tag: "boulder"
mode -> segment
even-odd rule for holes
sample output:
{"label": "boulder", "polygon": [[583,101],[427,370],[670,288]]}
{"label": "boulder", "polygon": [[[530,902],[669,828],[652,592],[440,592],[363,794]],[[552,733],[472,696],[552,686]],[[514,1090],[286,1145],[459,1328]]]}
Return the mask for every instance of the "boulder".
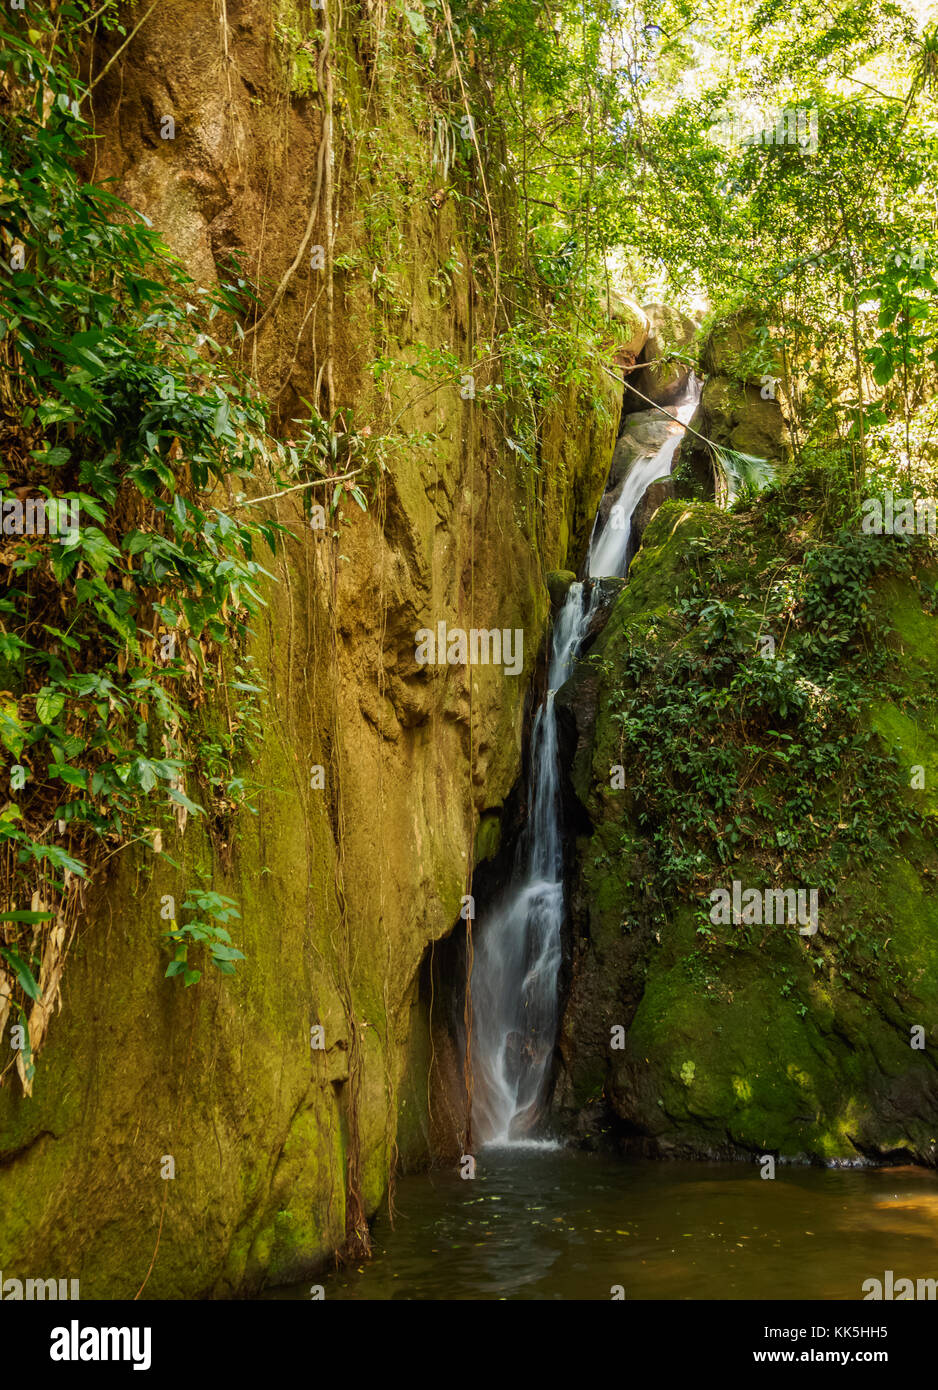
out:
{"label": "boulder", "polygon": [[[727,517],[713,507],[663,506],[594,650],[558,695],[569,757],[568,823],[578,825],[568,882],[570,982],[558,1035],[560,1062],[552,1112],[557,1127],[620,1144],[631,1153],[666,1157],[743,1158],[775,1152],[782,1161],[938,1163],[938,1092],[933,1031],[925,1052],[910,1048],[908,1039],[938,991],[937,800],[918,803],[924,822],[871,864],[862,848],[836,841],[837,890],[822,901],[820,933],[807,939],[784,926],[761,926],[751,933],[731,925],[712,943],[702,910],[712,887],[734,879],[755,885],[794,882],[787,850],[746,829],[723,863],[721,836],[697,836],[689,828],[696,819],[739,816],[739,803],[715,813],[709,782],[678,769],[688,814],[671,817],[655,783],[656,761],[623,735],[624,720],[639,708],[659,710],[662,737],[680,738],[699,755],[723,750],[756,815],[771,817],[792,784],[786,763],[765,759],[761,733],[735,728],[719,706],[698,705],[699,726],[693,728],[671,701],[681,672],[701,670],[700,632],[680,612],[697,587],[687,556],[700,540],[720,550],[720,596],[740,613],[763,613],[780,575],[774,528],[755,512]],[[914,722],[902,708],[908,689],[932,687],[938,674],[938,618],[923,613],[915,580],[891,573],[875,580],[875,609],[902,640],[883,646],[884,672],[870,678],[861,642],[827,680],[882,681],[882,699],[861,701],[857,717],[822,707],[810,715],[831,739],[855,717],[899,766],[938,760],[938,717],[917,707]],[[656,869],[662,843],[695,851],[695,874],[681,887],[668,891]],[[825,787],[807,786],[805,815],[823,816]],[[785,658],[799,664],[812,657],[793,640]],[[887,937],[892,947],[888,974],[876,962]],[[625,1029],[624,1047],[610,1049],[610,1027]],[[713,659],[736,661],[729,643]],[[625,785],[613,784],[612,769],[622,765]],[[633,659],[638,649],[650,658],[646,670]],[[819,971],[819,953],[839,963]]]}
{"label": "boulder", "polygon": [[643,307],[649,327],[638,368],[629,378],[629,383],[640,396],[636,395],[627,404],[627,408],[638,409],[649,401],[659,405],[668,405],[678,399],[686,387],[691,371],[691,366],[678,360],[662,361],[673,351],[688,352],[696,335],[698,326],[694,321],[673,307],[661,304],[651,304]]}
{"label": "boulder", "polygon": [[659,508],[664,502],[673,499],[676,494],[674,481],[670,475],[655,480],[649,485],[636,507],[631,522],[630,549],[633,553],[639,549],[644,531]]}
{"label": "boulder", "polygon": [[700,369],[705,376],[723,376],[761,388],[768,376],[778,381],[784,378],[784,368],[781,344],[773,338],[770,329],[760,322],[755,311],[751,309],[741,309],[712,326],[704,337],[700,352]]}
{"label": "boulder", "polygon": [[625,367],[635,362],[645,345],[649,330],[649,321],[645,312],[640,306],[616,289],[610,288],[606,300],[608,318],[618,327],[615,361]]}
{"label": "boulder", "polygon": [[565,570],[550,571],[546,576],[546,585],[550,598],[552,610],[556,611],[562,606],[571,584],[575,582],[576,576],[573,571]]}

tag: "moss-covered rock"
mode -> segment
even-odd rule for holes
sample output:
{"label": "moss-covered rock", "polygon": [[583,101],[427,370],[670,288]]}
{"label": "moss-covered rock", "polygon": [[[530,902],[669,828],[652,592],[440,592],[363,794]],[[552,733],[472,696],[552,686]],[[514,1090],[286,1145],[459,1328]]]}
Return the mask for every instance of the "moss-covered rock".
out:
{"label": "moss-covered rock", "polygon": [[703,335],[699,353],[700,371],[707,376],[721,376],[760,387],[765,377],[771,376],[778,380],[784,376],[784,360],[781,346],[771,327],[765,324],[753,308],[744,307],[711,324]]}
{"label": "moss-covered rock", "polygon": [[687,383],[691,369],[689,362],[681,359],[687,356],[697,332],[697,323],[672,306],[656,303],[643,306],[648,322],[648,333],[639,361],[639,368],[628,377],[628,385],[641,395],[633,396],[627,392],[626,408],[638,410],[646,408],[649,401],[659,405],[667,405],[679,398]]}
{"label": "moss-covered rock", "polygon": [[[824,602],[824,630],[813,627],[810,585],[791,614],[784,644],[766,595],[786,565],[805,565],[824,596],[828,561],[778,537],[778,515],[720,513],[712,506],[666,502],[655,517],[605,630],[561,697],[577,722],[571,781],[592,828],[577,843],[572,981],[562,1032],[557,1110],[582,1133],[603,1132],[647,1153],[693,1156],[770,1153],[822,1161],[908,1158],[933,1165],[938,1159],[938,849],[933,834],[938,736],[938,619],[928,610],[915,568],[890,551],[866,568],[868,588]],[[713,922],[711,891],[734,881],[758,888],[818,884],[819,931],[802,935],[795,925]],[[862,543],[848,536],[823,550],[861,559]],[[756,639],[774,630],[780,651],[766,659]],[[772,696],[780,680],[792,694]]]}
{"label": "moss-covered rock", "polygon": [[576,580],[576,574],[569,569],[549,572],[546,577],[546,583],[551,602],[552,609],[557,610],[562,606],[570,587]]}
{"label": "moss-covered rock", "polygon": [[644,310],[627,295],[614,287],[610,287],[606,300],[607,314],[618,330],[617,358],[621,361],[634,362],[641,352],[647,339],[649,330],[649,319]]}

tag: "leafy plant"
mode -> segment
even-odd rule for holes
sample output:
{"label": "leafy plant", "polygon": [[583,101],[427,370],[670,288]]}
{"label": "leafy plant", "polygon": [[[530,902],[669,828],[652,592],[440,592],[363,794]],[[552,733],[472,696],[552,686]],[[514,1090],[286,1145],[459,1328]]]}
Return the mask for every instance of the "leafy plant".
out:
{"label": "leafy plant", "polygon": [[[249,288],[238,274],[210,293],[195,286],[144,219],[105,189],[86,183],[78,173],[90,129],[80,113],[80,91],[67,50],[56,46],[82,11],[69,3],[57,9],[58,31],[47,14],[30,14],[28,30],[9,14],[0,19],[0,64],[5,94],[0,109],[0,237],[5,252],[0,264],[0,430],[5,443],[3,489],[78,505],[80,521],[64,535],[18,533],[6,525],[0,557],[4,583],[0,614],[0,740],[9,761],[9,796],[0,814],[0,860],[9,911],[3,916],[3,955],[20,1000],[36,999],[23,943],[35,920],[14,905],[39,900],[45,942],[57,913],[77,911],[77,881],[86,879],[103,852],[151,835],[158,817],[204,814],[186,788],[201,774],[193,713],[221,680],[235,695],[233,728],[242,727],[238,682],[226,682],[225,667],[243,656],[251,619],[262,604],[259,547],[274,548],[277,527],[218,505],[231,480],[279,468],[283,457],[267,438],[265,405],[232,367],[231,348],[212,333],[242,306]],[[228,789],[245,788],[229,764]]]}
{"label": "leafy plant", "polygon": [[182,906],[182,910],[202,914],[178,926],[175,921],[166,934],[174,947],[174,956],[165,973],[168,978],[180,976],[186,988],[201,979],[201,970],[192,965],[189,952],[193,947],[200,946],[207,948],[211,962],[223,975],[235,974],[235,962],[245,958],[243,953],[232,946],[230,935],[225,924],[240,917],[235,901],[212,891],[192,891]]}

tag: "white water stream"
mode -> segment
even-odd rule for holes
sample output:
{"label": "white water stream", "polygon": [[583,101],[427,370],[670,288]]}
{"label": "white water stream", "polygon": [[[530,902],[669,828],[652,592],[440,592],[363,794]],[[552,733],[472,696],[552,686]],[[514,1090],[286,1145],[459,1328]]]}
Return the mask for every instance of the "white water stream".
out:
{"label": "white water stream", "polygon": [[[518,844],[512,876],[501,898],[495,902],[478,930],[472,976],[472,1018],[473,1128],[480,1142],[494,1144],[529,1143],[548,1094],[558,1021],[558,989],[565,905],[557,722],[554,696],[570,675],[600,592],[598,584],[574,582],[555,621],[548,675],[548,690],[535,715],[531,737],[530,810]],[[649,483],[667,473],[684,430],[673,425],[659,449],[635,459],[626,473],[604,525],[595,522],[585,569],[590,579],[625,574],[632,516]],[[685,424],[694,410],[699,392],[696,387],[673,412]]]}

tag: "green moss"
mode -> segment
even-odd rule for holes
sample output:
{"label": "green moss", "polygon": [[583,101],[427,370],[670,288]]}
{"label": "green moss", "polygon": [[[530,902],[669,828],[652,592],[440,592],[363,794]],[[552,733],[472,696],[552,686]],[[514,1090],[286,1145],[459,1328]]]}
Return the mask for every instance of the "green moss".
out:
{"label": "green moss", "polygon": [[[578,968],[565,1027],[575,1104],[585,1105],[586,1079],[603,1066],[610,1105],[633,1132],[651,1134],[666,1148],[707,1154],[732,1150],[835,1159],[900,1151],[933,1162],[938,1134],[935,1088],[938,1036],[927,1001],[938,996],[938,846],[916,817],[935,814],[933,777],[938,753],[934,624],[909,573],[864,571],[847,541],[840,562],[832,545],[823,552],[839,587],[828,589],[823,565],[801,593],[827,619],[819,637],[815,620],[789,622],[787,669],[803,670],[808,702],[762,706],[787,668],[752,656],[749,631],[774,630],[764,576],[776,583],[786,563],[777,538],[761,527],[759,507],[737,515],[671,501],[657,515],[604,632],[573,682],[598,679],[592,724],[580,708],[581,742],[573,780],[594,827],[578,844],[580,892],[588,905],[589,951]],[[709,889],[737,878],[746,886],[820,884],[820,930],[803,938],[793,927],[719,926],[709,922]],[[628,1022],[626,1051],[611,1052],[604,1026]],[[909,788],[910,764],[926,767],[926,792]],[[610,787],[610,767],[626,767],[626,788]],[[914,1026],[925,1027],[925,1051],[910,1047]],[[687,689],[699,681],[703,703],[692,709]],[[886,642],[870,625],[882,619],[894,629]],[[713,661],[720,677],[710,685],[701,676]],[[738,695],[722,694],[739,671]],[[825,703],[828,680],[838,697]]]}
{"label": "green moss", "polygon": [[912,795],[923,813],[930,816],[938,816],[938,743],[933,720],[924,720],[920,712],[914,718],[893,704],[880,700],[870,704],[868,715],[870,726],[877,734],[902,769]]}
{"label": "green moss", "polygon": [[501,842],[501,816],[499,811],[491,811],[483,814],[480,820],[476,836],[475,849],[475,862],[478,864],[494,857],[498,852]]}
{"label": "green moss", "polygon": [[317,72],[319,49],[322,39],[322,32],[314,28],[309,22],[308,13],[294,0],[278,0],[278,14],[275,21],[274,30],[287,87],[293,97],[304,98],[316,95],[319,90]]}

